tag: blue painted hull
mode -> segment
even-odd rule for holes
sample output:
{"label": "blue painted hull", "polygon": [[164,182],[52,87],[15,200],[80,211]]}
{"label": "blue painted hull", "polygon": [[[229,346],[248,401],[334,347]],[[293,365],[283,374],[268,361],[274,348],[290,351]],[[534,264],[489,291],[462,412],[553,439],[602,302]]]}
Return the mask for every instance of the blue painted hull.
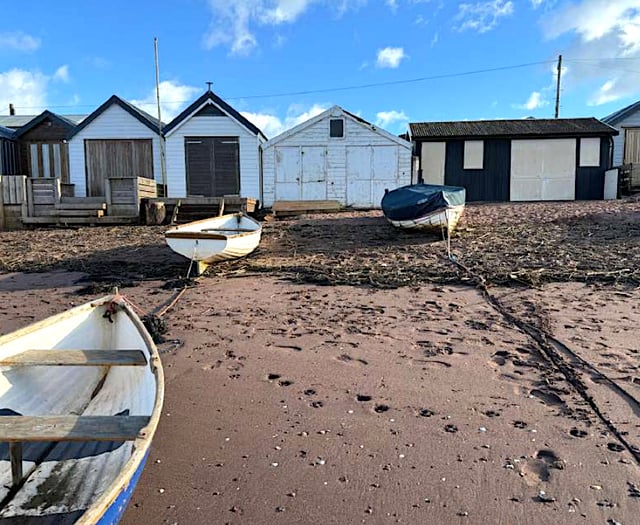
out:
{"label": "blue painted hull", "polygon": [[147,451],[140,464],[136,470],[128,484],[124,487],[112,504],[107,508],[102,516],[99,520],[94,523],[97,525],[117,525],[122,517],[130,500],[147,460],[149,452]]}

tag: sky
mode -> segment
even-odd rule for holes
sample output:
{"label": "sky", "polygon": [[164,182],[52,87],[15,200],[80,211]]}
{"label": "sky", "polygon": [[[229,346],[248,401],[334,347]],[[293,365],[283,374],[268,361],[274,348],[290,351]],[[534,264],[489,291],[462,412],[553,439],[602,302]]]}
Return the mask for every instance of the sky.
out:
{"label": "sky", "polygon": [[139,0],[86,1],[0,0],[0,114],[7,114],[10,102],[19,114],[37,114],[45,109],[61,114],[89,114],[114,93],[155,115],[154,37],[158,38],[162,120],[168,122],[206,90],[206,81],[212,82],[212,90],[253,122],[270,138],[336,104],[393,133],[406,132],[408,122],[538,117],[551,119],[554,115],[558,55],[562,54],[560,117],[602,117],[640,99],[640,0],[165,0],[158,2]]}

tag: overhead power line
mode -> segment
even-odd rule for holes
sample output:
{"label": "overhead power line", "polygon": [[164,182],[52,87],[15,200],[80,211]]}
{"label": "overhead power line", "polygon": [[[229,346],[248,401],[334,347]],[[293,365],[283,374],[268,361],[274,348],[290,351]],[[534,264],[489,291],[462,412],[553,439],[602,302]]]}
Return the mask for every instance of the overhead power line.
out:
{"label": "overhead power line", "polygon": [[[538,65],[551,64],[555,63],[555,60],[540,61],[520,64],[473,70],[462,72],[441,74],[408,79],[345,86],[303,90],[298,91],[251,95],[222,97],[228,100],[242,100],[284,97],[347,91],[365,89],[388,86],[408,84],[442,79],[462,77],[524,68]],[[100,105],[82,104],[84,105],[51,105],[50,108],[69,108],[96,107]],[[34,109],[40,106],[16,106],[16,108],[23,109]],[[172,103],[180,104],[190,102],[190,100],[183,101],[172,101]]]}

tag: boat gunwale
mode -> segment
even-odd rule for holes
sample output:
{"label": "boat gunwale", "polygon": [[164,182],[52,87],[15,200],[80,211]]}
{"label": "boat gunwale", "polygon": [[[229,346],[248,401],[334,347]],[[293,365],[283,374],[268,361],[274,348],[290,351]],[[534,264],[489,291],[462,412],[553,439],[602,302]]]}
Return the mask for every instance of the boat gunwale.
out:
{"label": "boat gunwale", "polygon": [[109,295],[78,306],[36,322],[8,334],[0,335],[0,346],[37,331],[48,327],[79,314],[95,309],[111,302],[116,302],[138,330],[149,351],[149,367],[156,380],[156,388],[154,404],[148,423],[140,432],[139,437],[133,441],[133,449],[130,457],[120,472],[103,493],[97,498],[92,503],[75,523],[77,525],[94,525],[113,504],[131,480],[147,454],[158,425],[164,398],[164,373],[159,353],[155,344],[142,322],[124,298],[119,295]]}

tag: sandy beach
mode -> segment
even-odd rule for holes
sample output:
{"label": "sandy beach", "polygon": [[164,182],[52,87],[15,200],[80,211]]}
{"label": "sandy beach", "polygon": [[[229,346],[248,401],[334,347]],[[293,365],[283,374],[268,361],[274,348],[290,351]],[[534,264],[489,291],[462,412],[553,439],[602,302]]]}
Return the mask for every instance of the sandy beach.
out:
{"label": "sandy beach", "polygon": [[219,265],[197,282],[184,278],[188,264],[164,246],[161,227],[0,232],[0,334],[101,295],[115,284],[145,314],[167,304],[185,284],[191,286],[164,318],[168,329],[160,348],[166,379],[165,406],[147,465],[124,518],[123,524],[360,523],[633,524],[640,509],[640,338],[640,201],[470,206],[451,245],[459,266],[447,259],[444,242],[428,235],[394,231],[377,212],[359,212],[266,222],[264,239],[258,251],[247,259]]}

